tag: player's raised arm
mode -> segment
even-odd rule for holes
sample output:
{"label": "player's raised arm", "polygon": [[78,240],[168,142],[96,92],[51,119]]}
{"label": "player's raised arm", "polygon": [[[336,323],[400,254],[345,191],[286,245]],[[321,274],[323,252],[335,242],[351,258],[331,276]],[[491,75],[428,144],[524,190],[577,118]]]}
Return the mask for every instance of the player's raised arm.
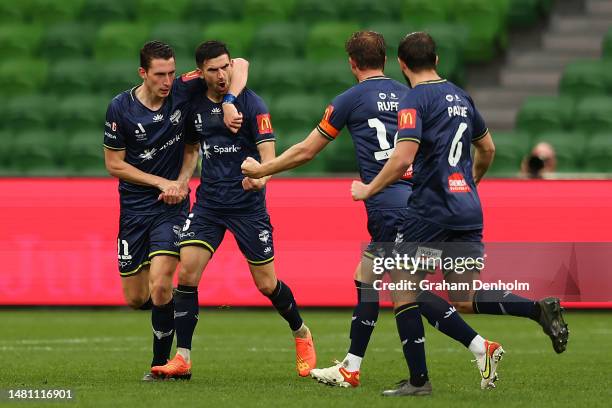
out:
{"label": "player's raised arm", "polygon": [[330,142],[319,131],[318,129],[314,129],[304,140],[294,145],[289,148],[279,156],[269,161],[264,160],[262,155],[262,164],[251,158],[248,158],[243,162],[242,167],[243,174],[252,178],[259,178],[277,173],[297,167],[313,159]]}
{"label": "player's raised arm", "polygon": [[418,142],[410,141],[406,141],[396,145],[393,153],[384,166],[378,175],[374,178],[370,184],[365,184],[360,181],[353,181],[351,188],[352,197],[355,201],[366,200],[379,192],[402,177],[406,171],[412,164],[419,146]]}
{"label": "player's raised arm", "polygon": [[478,184],[491,165],[495,154],[495,147],[490,132],[487,131],[485,135],[473,142],[475,149],[473,168],[473,174],[474,182]]}
{"label": "player's raised arm", "polygon": [[233,70],[232,79],[228,93],[224,96],[222,105],[224,116],[224,123],[233,133],[237,133],[242,125],[243,117],[242,113],[238,112],[234,104],[237,95],[238,95],[243,91],[246,86],[248,78],[248,72],[249,62],[242,58],[232,58]]}

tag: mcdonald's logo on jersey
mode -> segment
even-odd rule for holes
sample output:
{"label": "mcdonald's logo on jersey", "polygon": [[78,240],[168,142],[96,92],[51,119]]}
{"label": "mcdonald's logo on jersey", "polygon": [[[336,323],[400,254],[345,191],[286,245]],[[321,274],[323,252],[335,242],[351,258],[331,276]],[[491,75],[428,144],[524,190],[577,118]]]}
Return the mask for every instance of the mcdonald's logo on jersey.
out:
{"label": "mcdonald's logo on jersey", "polygon": [[261,114],[256,116],[258,126],[258,130],[259,134],[268,134],[273,133],[273,130],[271,122],[270,114],[268,113],[266,114]]}
{"label": "mcdonald's logo on jersey", "polygon": [[398,130],[407,129],[414,129],[416,126],[416,109],[411,108],[409,109],[402,109],[398,114]]}

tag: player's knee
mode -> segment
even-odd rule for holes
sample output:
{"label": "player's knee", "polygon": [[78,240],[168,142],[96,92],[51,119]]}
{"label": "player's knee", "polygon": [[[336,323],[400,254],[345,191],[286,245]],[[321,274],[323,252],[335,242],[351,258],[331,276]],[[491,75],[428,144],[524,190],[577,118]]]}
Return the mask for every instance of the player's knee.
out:
{"label": "player's knee", "polygon": [[263,295],[268,296],[272,295],[276,287],[276,283],[274,279],[260,279],[255,282],[257,288]]}
{"label": "player's knee", "polygon": [[171,300],[172,296],[172,286],[161,282],[154,282],[151,288],[151,297],[153,304],[158,305],[165,305]]}
{"label": "player's knee", "polygon": [[184,265],[181,265],[178,276],[179,283],[182,284],[192,286],[197,286],[199,282],[198,275],[194,268],[189,268]]}
{"label": "player's knee", "polygon": [[132,309],[137,310],[141,308],[149,299],[149,295],[147,294],[141,293],[143,294],[138,293],[140,294],[127,294],[126,297],[126,301],[128,306]]}

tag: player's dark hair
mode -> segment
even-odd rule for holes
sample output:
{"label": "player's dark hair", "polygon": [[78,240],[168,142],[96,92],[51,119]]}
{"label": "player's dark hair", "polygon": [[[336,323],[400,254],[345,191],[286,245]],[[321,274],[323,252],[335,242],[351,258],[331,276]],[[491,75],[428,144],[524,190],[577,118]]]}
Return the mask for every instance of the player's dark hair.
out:
{"label": "player's dark hair", "polygon": [[215,40],[212,40],[201,43],[196,49],[195,54],[195,58],[197,67],[201,68],[205,61],[227,54],[230,59],[229,49],[228,51],[226,44],[220,41]]}
{"label": "player's dark hair", "polygon": [[359,69],[384,69],[386,52],[386,47],[384,37],[379,33],[372,31],[359,31],[352,34],[345,44],[346,51],[356,64]]}
{"label": "player's dark hair", "polygon": [[146,43],[145,43],[140,52],[140,65],[143,69],[148,70],[151,65],[151,61],[154,59],[161,59],[168,60],[175,57],[174,51],[168,44],[158,41],[151,41]]}
{"label": "player's dark hair", "polygon": [[436,45],[434,40],[428,33],[422,32],[413,32],[415,33],[408,34],[400,43],[398,47],[398,56],[412,72],[417,72],[436,68]]}

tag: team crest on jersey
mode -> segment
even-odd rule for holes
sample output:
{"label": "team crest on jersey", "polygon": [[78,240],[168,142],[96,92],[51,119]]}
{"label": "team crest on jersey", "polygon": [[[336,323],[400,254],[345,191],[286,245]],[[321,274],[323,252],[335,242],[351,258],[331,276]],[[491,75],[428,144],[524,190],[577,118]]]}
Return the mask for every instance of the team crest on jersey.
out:
{"label": "team crest on jersey", "polygon": [[416,128],[416,109],[410,108],[408,109],[402,109],[398,114],[398,130],[408,129],[412,129]]}
{"label": "team crest on jersey", "polygon": [[448,185],[450,193],[463,193],[470,192],[471,190],[464,177],[461,173],[452,173],[448,178]]}
{"label": "team crest on jersey", "polygon": [[222,112],[221,108],[217,107],[214,107],[213,109],[212,107],[211,114],[214,114],[218,115],[222,114]]}
{"label": "team crest on jersey", "polygon": [[258,126],[258,130],[259,134],[263,135],[264,134],[269,134],[273,133],[273,131],[270,114],[266,113],[267,114],[261,114],[256,116]]}
{"label": "team crest on jersey", "polygon": [[177,125],[180,121],[182,114],[180,110],[178,109],[173,112],[174,113],[170,116],[170,120],[173,125]]}
{"label": "team crest on jersey", "polygon": [[158,115],[154,115],[152,119],[154,123],[155,122],[159,122],[163,120],[164,118],[163,114],[156,114]]}

